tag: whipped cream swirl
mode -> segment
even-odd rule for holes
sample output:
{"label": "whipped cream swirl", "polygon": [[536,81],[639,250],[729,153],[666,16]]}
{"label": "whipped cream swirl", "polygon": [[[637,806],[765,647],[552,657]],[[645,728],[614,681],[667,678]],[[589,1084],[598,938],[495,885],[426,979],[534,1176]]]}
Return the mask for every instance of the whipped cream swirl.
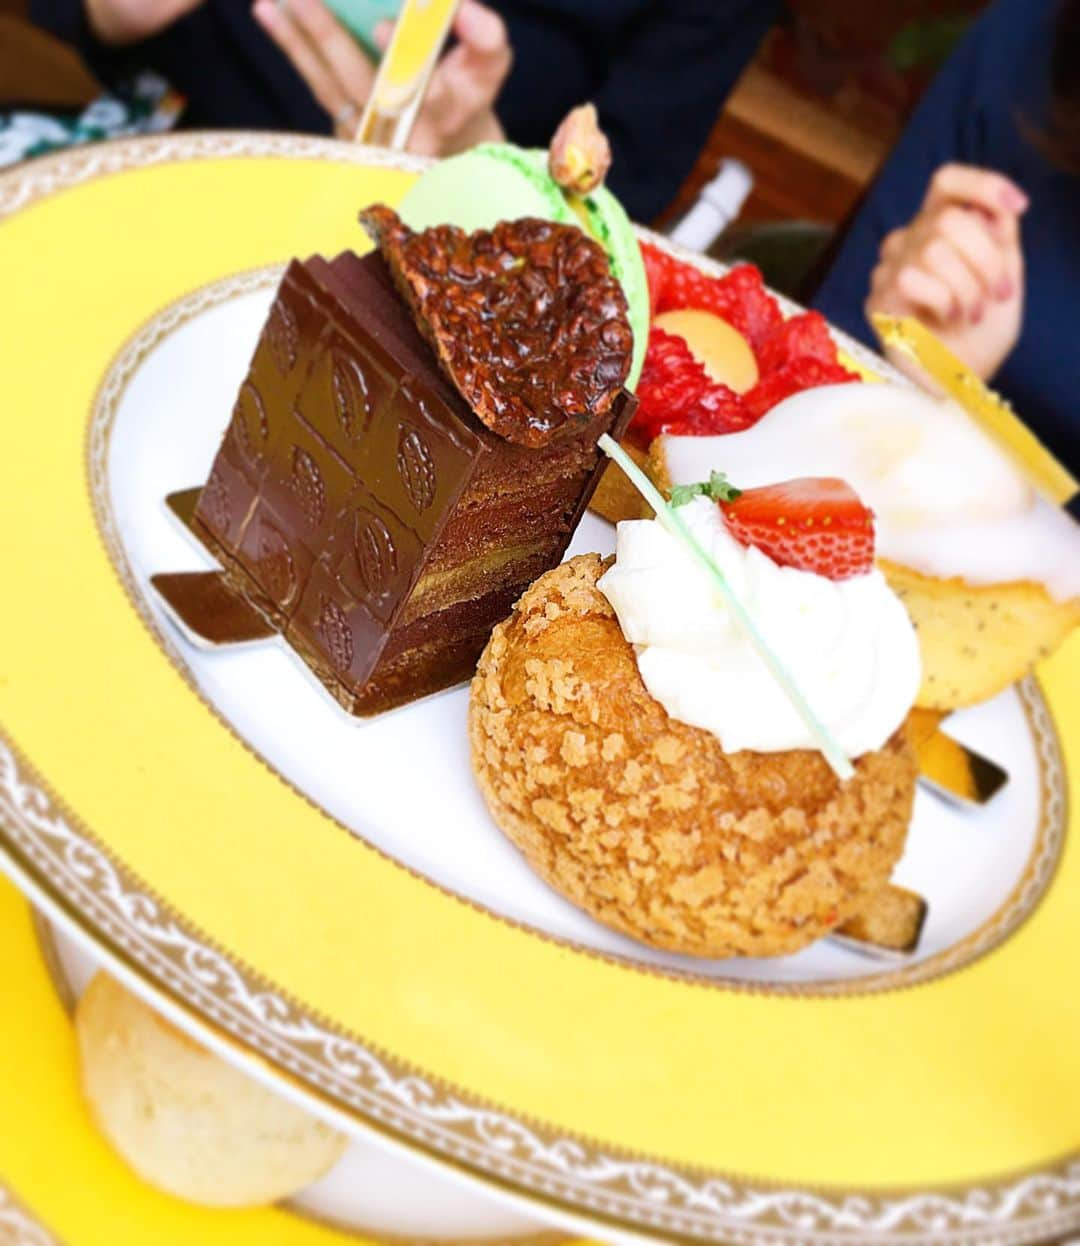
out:
{"label": "whipped cream swirl", "polygon": [[[730,534],[715,503],[699,497],[680,509],[684,521],[715,562],[809,701],[815,713],[849,759],[882,747],[905,718],[919,689],[921,673],[917,638],[906,611],[878,571],[836,582],[812,573],[779,566],[758,549],[741,545]],[[597,583],[615,611],[626,639],[635,646],[639,671],[648,690],[673,718],[715,734],[726,752],[816,749],[818,745],[710,582],[680,543],[656,521],[624,521],[618,525],[616,563]]]}
{"label": "whipped cream swirl", "polygon": [[938,578],[960,577],[973,585],[1035,580],[1058,602],[1080,595],[1080,529],[1066,513],[1042,499],[961,407],[905,384],[850,383],[807,389],[782,401],[747,431],[712,437],[663,436],[663,461],[673,486],[706,479],[711,468],[721,468],[744,489],[800,476],[827,476],[845,479],[874,512],[878,557]]}

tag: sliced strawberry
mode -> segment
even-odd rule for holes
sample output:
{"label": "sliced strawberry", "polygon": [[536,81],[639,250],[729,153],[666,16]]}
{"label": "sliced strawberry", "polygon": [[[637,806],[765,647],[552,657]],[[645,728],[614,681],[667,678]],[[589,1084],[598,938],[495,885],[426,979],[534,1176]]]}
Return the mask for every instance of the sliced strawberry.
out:
{"label": "sliced strawberry", "polygon": [[719,504],[728,530],[740,543],[757,547],[777,564],[807,571],[838,581],[869,572],[873,566],[874,548],[873,513],[845,481],[835,478],[803,478],[746,490],[735,501]]}

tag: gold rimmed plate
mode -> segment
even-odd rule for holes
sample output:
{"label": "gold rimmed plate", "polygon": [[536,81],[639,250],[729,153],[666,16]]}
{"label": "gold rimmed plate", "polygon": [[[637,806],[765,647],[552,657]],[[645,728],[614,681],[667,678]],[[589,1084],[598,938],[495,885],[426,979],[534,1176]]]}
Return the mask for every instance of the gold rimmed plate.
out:
{"label": "gold rimmed plate", "polygon": [[[595,1225],[597,1233],[779,1242],[1019,1241],[1066,1231],[1079,1221],[1080,1003],[1062,986],[1075,976],[1080,914],[1068,898],[1078,869],[1066,831],[1067,751],[1078,744],[1075,643],[1034,681],[949,725],[967,743],[1007,767],[1012,781],[990,806],[970,814],[922,799],[898,879],[931,901],[919,953],[886,967],[829,944],[783,961],[703,964],[655,955],[593,926],[535,881],[488,820],[469,775],[461,690],[364,724],[344,724],[280,644],[230,654],[196,651],[160,615],[147,588],[150,573],[208,566],[163,508],[165,495],[203,479],[269,300],[276,269],[288,256],[358,245],[355,208],[402,194],[414,165],[322,140],[224,135],[123,143],[43,163],[1,182],[4,341],[11,428],[1,487],[8,609],[0,613],[0,832],[10,871],[194,1029],[257,1056],[274,1077],[336,1119],[419,1151],[558,1222]],[[574,547],[608,549],[611,531],[589,519]]]}

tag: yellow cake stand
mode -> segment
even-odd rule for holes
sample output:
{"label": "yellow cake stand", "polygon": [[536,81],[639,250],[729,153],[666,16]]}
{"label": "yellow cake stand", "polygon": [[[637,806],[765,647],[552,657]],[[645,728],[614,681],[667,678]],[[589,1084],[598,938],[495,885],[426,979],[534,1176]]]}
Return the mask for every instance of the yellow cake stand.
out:
{"label": "yellow cake stand", "polygon": [[[888,990],[786,993],[705,983],[586,953],[467,903],[349,834],[251,753],[172,665],[125,590],[96,528],[84,447],[89,412],[108,364],[143,323],[193,290],[239,272],[357,244],[354,207],[399,197],[416,171],[408,161],[325,140],[221,133],[128,141],[45,159],[0,179],[0,341],[3,354],[4,436],[0,467],[3,608],[0,612],[0,855],[5,870],[61,925],[93,944],[121,979],[230,1058],[301,1096],[328,1119],[426,1157],[555,1224],[590,1228],[600,1237],[787,1243],[1020,1243],[1080,1229],[1080,857],[1074,823],[1042,899],[1008,936],[962,967]],[[59,1076],[40,1107],[40,1133],[0,1130],[0,1177],[72,1241],[110,1241],[78,1226],[102,1223],[106,1205],[132,1204],[132,1224],[148,1227],[160,1202],[134,1187],[85,1128],[75,1131],[70,1037],[42,982],[18,968],[19,1011],[48,1019],[39,1039],[7,1032],[6,1096]],[[225,1222],[176,1207],[170,1229],[137,1240],[328,1241],[334,1236],[267,1211]],[[1080,783],[1080,635],[1039,672],[1071,784]],[[5,890],[4,915],[27,940],[26,915]],[[47,1194],[57,1171],[66,1173],[64,1211]],[[28,1125],[35,1112],[25,1099],[17,1117]]]}
{"label": "yellow cake stand", "polygon": [[[95,1124],[79,1087],[77,1051],[71,1013],[82,984],[94,969],[94,957],[58,935],[11,883],[0,877],[0,944],[3,948],[3,992],[0,996],[0,1066],[8,1075],[0,1080],[0,1242],[5,1246],[122,1246],[126,1243],[187,1246],[193,1243],[272,1246],[558,1246],[569,1241],[564,1233],[507,1231],[505,1217],[500,1233],[449,1232],[434,1198],[420,1217],[430,1228],[422,1235],[389,1231],[396,1214],[379,1198],[379,1221],[362,1226],[337,1224],[332,1201],[321,1208],[310,1196],[305,1203],[240,1211],[198,1207],[155,1190],[134,1174],[106,1143]],[[401,1188],[403,1201],[426,1197],[427,1186],[413,1174]],[[365,1153],[355,1155],[349,1177],[361,1176]],[[418,1224],[415,1209],[406,1208],[399,1227]],[[472,1210],[474,1231],[485,1216]],[[457,1209],[460,1230],[462,1209],[459,1199]]]}
{"label": "yellow cake stand", "polygon": [[155,1191],[135,1177],[108,1147],[95,1128],[79,1090],[74,1032],[42,956],[29,905],[12,884],[0,879],[0,944],[3,948],[3,990],[0,999],[0,1101],[0,1237],[5,1246],[43,1246],[51,1242],[73,1246],[164,1246],[274,1244],[278,1246],[354,1246],[362,1239],[335,1231],[275,1208],[226,1213],[195,1207]]}

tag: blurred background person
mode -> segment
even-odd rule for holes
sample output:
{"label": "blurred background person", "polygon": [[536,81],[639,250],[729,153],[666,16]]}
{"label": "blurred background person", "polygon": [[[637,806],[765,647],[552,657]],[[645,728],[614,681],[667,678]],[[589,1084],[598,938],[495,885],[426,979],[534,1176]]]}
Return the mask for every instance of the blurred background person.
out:
{"label": "blurred background person", "polygon": [[[634,217],[649,221],[668,204],[693,166],[727,95],[779,11],[781,0],[494,0],[489,6],[465,0],[454,23],[453,41],[435,74],[409,148],[429,154],[448,155],[479,140],[504,136],[523,145],[546,145],[560,118],[575,104],[592,98],[613,145],[614,163],[610,184]],[[194,127],[235,127],[347,134],[354,128],[373,81],[374,60],[318,0],[257,0],[254,13],[251,0],[29,0],[30,19],[78,48],[91,68],[107,85],[139,69],[154,69],[188,99],[183,125]],[[383,26],[375,42],[384,47],[390,30]]]}
{"label": "blurred background person", "polygon": [[973,26],[927,92],[855,218],[813,303],[835,324],[872,344],[875,339],[866,317],[874,310],[917,317],[983,378],[991,381],[1058,456],[1075,467],[1080,459],[1080,357],[1075,342],[1080,293],[1080,0],[996,0]]}

